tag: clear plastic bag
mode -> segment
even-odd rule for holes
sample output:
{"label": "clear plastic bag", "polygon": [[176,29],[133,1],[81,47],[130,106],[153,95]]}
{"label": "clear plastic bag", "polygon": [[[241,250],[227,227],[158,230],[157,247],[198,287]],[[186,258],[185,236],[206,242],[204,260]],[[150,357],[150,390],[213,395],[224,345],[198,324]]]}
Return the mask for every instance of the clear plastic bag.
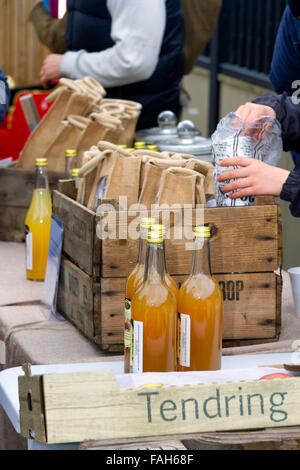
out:
{"label": "clear plastic bag", "polygon": [[215,132],[212,136],[213,152],[215,167],[214,175],[217,206],[242,206],[254,204],[254,197],[247,197],[233,200],[229,198],[229,193],[224,194],[220,189],[230,181],[220,183],[216,180],[220,174],[233,168],[234,167],[219,167],[220,161],[226,158],[237,156],[257,159],[274,166],[277,166],[281,158],[282,152],[281,124],[275,119],[269,116],[264,116],[257,119],[246,126],[240,117],[233,113],[230,113],[220,121]]}

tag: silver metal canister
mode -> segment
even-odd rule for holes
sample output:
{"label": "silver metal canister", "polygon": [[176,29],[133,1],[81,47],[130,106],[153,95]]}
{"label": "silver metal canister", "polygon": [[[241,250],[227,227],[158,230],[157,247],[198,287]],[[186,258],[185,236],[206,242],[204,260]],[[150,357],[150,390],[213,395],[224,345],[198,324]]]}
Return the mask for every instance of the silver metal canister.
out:
{"label": "silver metal canister", "polygon": [[211,139],[200,136],[193,122],[188,120],[180,122],[177,127],[177,135],[165,140],[157,145],[160,151],[167,151],[176,153],[187,154],[204,161],[208,162],[213,163],[212,150],[212,143]]}

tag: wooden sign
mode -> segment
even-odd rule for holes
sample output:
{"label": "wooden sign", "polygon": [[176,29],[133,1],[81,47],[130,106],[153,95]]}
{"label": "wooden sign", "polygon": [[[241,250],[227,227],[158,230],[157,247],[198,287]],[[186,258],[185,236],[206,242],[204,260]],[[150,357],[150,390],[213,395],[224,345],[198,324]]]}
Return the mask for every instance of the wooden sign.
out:
{"label": "wooden sign", "polygon": [[119,389],[113,371],[58,374],[50,374],[39,376],[19,377],[19,387],[21,434],[28,439],[33,438],[39,442],[52,444],[56,443],[81,442],[88,440],[101,440],[184,434],[219,431],[282,427],[300,425],[300,379],[296,378],[201,384],[196,385],[140,387],[132,389]]}

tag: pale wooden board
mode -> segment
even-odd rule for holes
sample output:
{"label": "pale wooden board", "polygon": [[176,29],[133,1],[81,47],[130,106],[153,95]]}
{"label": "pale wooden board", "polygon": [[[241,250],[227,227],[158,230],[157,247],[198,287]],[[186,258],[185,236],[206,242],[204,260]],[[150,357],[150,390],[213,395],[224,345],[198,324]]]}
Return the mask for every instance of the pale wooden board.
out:
{"label": "pale wooden board", "polygon": [[[275,338],[277,333],[277,323],[278,310],[282,307],[276,303],[276,282],[277,276],[273,273],[253,273],[249,274],[239,274],[215,275],[216,279],[221,282],[225,293],[223,324],[223,339],[260,339]],[[111,279],[101,278],[101,324],[102,340],[104,344],[122,341],[123,337],[124,315],[124,296],[126,279]],[[183,281],[186,277],[174,277],[178,283]]]}
{"label": "pale wooden board", "polygon": [[[208,432],[296,426],[300,425],[300,382],[298,378],[281,379],[174,386],[154,388],[119,389],[112,371],[44,375],[42,389],[47,440],[48,443],[80,442],[87,440],[115,439],[199,433]],[[21,408],[21,414],[22,434],[28,436],[27,425],[31,411]],[[20,377],[19,381],[22,392],[20,399],[24,404],[27,396],[26,377]],[[43,432],[35,439],[44,442]],[[41,403],[40,390],[37,394],[37,402]],[[33,402],[36,393],[33,391]]]}
{"label": "pale wooden board", "polygon": [[[118,352],[123,350],[124,322],[124,301],[126,278],[102,278],[96,282],[63,256],[61,275],[59,284],[57,309],[88,337],[104,349],[114,346]],[[281,305],[281,277],[273,273],[252,273],[242,274],[215,275],[216,279],[220,282],[224,296],[223,335],[223,340],[276,340],[280,331]],[[175,276],[178,285],[183,282],[186,276]]]}
{"label": "pale wooden board", "polygon": [[50,52],[39,40],[32,25],[28,20],[30,12],[33,6],[32,0],[0,0],[0,63],[6,74],[12,76],[16,82],[17,86],[26,85],[38,84],[40,77],[40,71],[44,60]]}
{"label": "pale wooden board", "polygon": [[62,257],[61,264],[60,279],[57,300],[57,311],[68,318],[73,323],[89,338],[93,339],[95,335],[94,328],[94,289],[98,289],[97,296],[100,296],[99,288],[90,277],[72,263],[63,258]]}
{"label": "pale wooden board", "polygon": [[[227,208],[212,208],[204,210],[204,222],[212,226],[214,235],[211,241],[211,256],[212,268],[215,273],[275,271],[281,264],[281,214],[276,205],[260,205],[262,206]],[[116,239],[107,238],[100,243],[98,237],[101,231],[99,218],[91,211],[57,191],[54,196],[54,213],[64,221],[66,226],[64,252],[81,268],[96,277],[127,277],[135,265],[138,251],[138,240],[121,238],[128,235],[127,228],[134,224],[139,214],[131,215],[124,211],[110,215],[111,219],[105,216],[102,226],[104,232],[112,232],[116,229]],[[166,252],[168,269],[171,275],[183,275],[191,271],[192,250],[187,248],[187,243],[191,244],[193,237],[182,240],[175,240],[172,226],[180,220],[187,222],[192,226],[196,223],[196,211],[186,211],[185,216],[181,210],[170,211],[171,239],[166,241]],[[114,223],[114,228],[107,225],[109,219]],[[164,211],[165,222],[168,218],[167,211]]]}
{"label": "pale wooden board", "polygon": [[[179,435],[173,436],[178,440],[172,442],[169,436],[160,437],[157,441],[154,441],[157,448],[166,449],[169,445],[174,446],[173,442],[177,445],[178,442],[185,446],[186,450],[300,450],[300,427],[288,427],[286,428],[274,428],[259,430],[253,430],[246,432],[226,432]],[[133,439],[123,439],[99,441],[87,441],[80,444],[77,450],[109,450],[152,449],[153,442],[153,438],[137,438]]]}
{"label": "pale wooden board", "polygon": [[[25,218],[30,205],[35,185],[35,171],[10,168],[0,168],[0,240],[7,241],[21,242],[25,240]],[[58,180],[63,175],[49,172],[49,183],[51,191],[57,187]]]}
{"label": "pale wooden board", "polygon": [[[204,223],[212,225],[214,235],[211,240],[211,260],[213,272],[218,273],[275,271],[281,263],[279,252],[279,240],[278,233],[279,217],[276,205],[261,206],[228,208],[212,208],[204,210]],[[128,217],[123,213],[118,213],[117,218],[117,240],[106,239],[102,243],[102,277],[127,277],[135,265],[138,251],[138,241],[118,239],[120,233],[126,233],[126,226],[132,223],[135,217]],[[171,230],[171,240],[166,240],[166,256],[169,273],[173,275],[183,275],[190,272],[192,257],[192,250],[186,250],[186,244],[191,243],[192,239],[176,240]],[[188,214],[186,218],[194,226],[196,222],[194,211],[192,217]],[[172,218],[176,219],[176,215],[170,219],[172,228]],[[185,220],[179,216],[177,220]]]}
{"label": "pale wooden board", "polygon": [[64,237],[63,250],[75,263],[92,276],[99,276],[100,271],[101,253],[101,242],[96,237],[95,213],[89,210],[70,198],[54,190],[53,197],[53,213],[64,222]]}

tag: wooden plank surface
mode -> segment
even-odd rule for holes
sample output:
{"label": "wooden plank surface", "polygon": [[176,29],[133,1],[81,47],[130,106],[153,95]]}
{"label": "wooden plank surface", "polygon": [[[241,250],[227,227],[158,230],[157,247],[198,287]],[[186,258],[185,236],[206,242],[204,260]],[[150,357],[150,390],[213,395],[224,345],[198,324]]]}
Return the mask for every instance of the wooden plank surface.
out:
{"label": "wooden plank surface", "polygon": [[[21,242],[25,240],[25,218],[30,205],[34,189],[35,181],[35,172],[25,170],[9,168],[0,168],[0,218],[1,222],[0,229],[0,240],[7,241]],[[61,174],[49,173],[49,183],[51,191],[57,187],[58,180],[63,176]]]}
{"label": "wooden plank surface", "polygon": [[[204,210],[204,223],[211,225],[214,235],[211,240],[211,252],[212,270],[216,273],[275,271],[281,263],[279,251],[278,224],[279,216],[276,205],[228,208],[212,208]],[[134,217],[128,217],[123,213],[118,213],[117,218],[117,240],[108,238],[102,242],[102,277],[127,277],[135,265],[138,251],[138,241],[120,239],[120,233],[126,234],[128,226],[134,221]],[[186,249],[186,243],[191,243],[192,239],[178,240],[173,238],[171,229],[172,240],[166,240],[167,265],[171,275],[183,275],[190,271],[192,256],[192,251]],[[190,224],[195,225],[195,211]]]}
{"label": "wooden plank surface", "polygon": [[[57,299],[57,311],[67,318],[84,334],[89,338],[93,339],[95,335],[94,326],[94,297],[100,295],[100,285],[95,283],[90,277],[72,263],[67,260],[63,257],[62,259],[58,292]],[[96,288],[98,292],[94,292]]]}
{"label": "wooden plank surface", "polygon": [[[105,349],[112,348],[116,351],[123,351],[124,319],[124,297],[126,278],[103,278],[99,281],[94,280],[63,256],[61,274],[58,292],[58,311],[65,316],[92,340]],[[224,303],[223,330],[223,339],[227,341],[253,340],[264,341],[277,339],[280,332],[281,304],[281,277],[273,273],[252,273],[244,274],[215,275],[216,279],[219,281],[223,295]],[[183,282],[186,276],[175,276],[178,285]]]}
{"label": "wooden plank surface", "polygon": [[[280,428],[300,425],[300,410],[298,405],[300,398],[300,382],[298,378],[216,383],[204,383],[196,385],[188,385],[124,389],[119,389],[113,372],[109,371],[44,375],[42,388],[47,439],[47,443],[81,442],[85,440],[95,440],[150,437],[222,431],[238,431],[262,428]],[[28,419],[29,410],[22,410],[21,415],[21,422]],[[26,394],[26,377],[20,377],[18,381],[23,382],[23,390]]]}
{"label": "wooden plank surface", "polygon": [[[278,334],[279,328],[278,324],[281,305],[277,305],[277,276],[273,273],[253,273],[245,274],[215,275],[220,285],[223,293],[224,303],[223,330],[223,340],[259,339],[275,339]],[[101,278],[101,335],[103,344],[122,343],[124,331],[124,296],[126,279],[111,278],[111,279]],[[182,282],[186,277],[174,277],[178,283]]]}
{"label": "wooden plank surface", "polygon": [[[163,436],[155,441],[151,438],[122,439],[105,441],[87,441],[80,444],[77,450],[132,450],[147,449],[151,450],[160,449],[176,449],[179,442],[188,450],[300,450],[300,427],[296,426],[295,427],[279,428],[274,428],[244,432],[233,432],[203,433],[191,435],[182,435],[173,436],[173,442],[170,436]],[[155,442],[155,448],[152,447]]]}
{"label": "wooden plank surface", "polygon": [[100,272],[101,254],[101,242],[96,236],[95,217],[95,213],[89,210],[70,198],[54,190],[53,199],[53,213],[63,221],[65,225],[64,230],[63,252],[69,257],[79,266],[90,275],[94,277],[98,277]]}
{"label": "wooden plank surface", "polygon": [[39,74],[44,60],[50,52],[45,46],[41,44],[36,34],[32,25],[29,21],[29,15],[33,5],[32,0],[0,0],[0,63],[6,74],[12,76],[16,82],[17,86],[38,84],[40,78]]}

